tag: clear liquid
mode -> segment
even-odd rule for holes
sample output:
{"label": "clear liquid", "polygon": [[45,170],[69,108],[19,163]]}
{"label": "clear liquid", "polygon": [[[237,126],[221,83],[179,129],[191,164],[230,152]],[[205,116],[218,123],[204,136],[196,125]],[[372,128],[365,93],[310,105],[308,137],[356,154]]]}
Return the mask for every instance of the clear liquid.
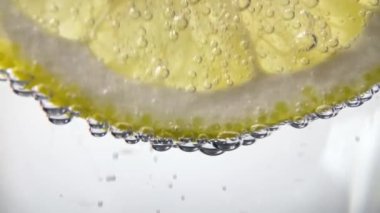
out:
{"label": "clear liquid", "polygon": [[239,213],[258,212],[349,212],[355,213],[368,212],[379,212],[380,187],[378,180],[380,176],[379,155],[380,151],[379,134],[380,122],[379,95],[357,109],[344,109],[336,118],[314,121],[305,129],[295,129],[288,126],[276,131],[269,137],[257,141],[252,146],[242,147],[217,157],[209,157],[199,152],[187,153],[174,149],[164,153],[153,151],[146,142],[133,145],[127,144],[122,140],[116,140],[109,134],[103,139],[92,137],[88,130],[88,125],[84,120],[75,119],[67,126],[54,126],[46,118],[36,101],[15,96],[7,84],[0,84],[0,192],[0,212],[13,213],[54,212],[111,212],[115,213],[134,212],[150,213],[205,212]]}

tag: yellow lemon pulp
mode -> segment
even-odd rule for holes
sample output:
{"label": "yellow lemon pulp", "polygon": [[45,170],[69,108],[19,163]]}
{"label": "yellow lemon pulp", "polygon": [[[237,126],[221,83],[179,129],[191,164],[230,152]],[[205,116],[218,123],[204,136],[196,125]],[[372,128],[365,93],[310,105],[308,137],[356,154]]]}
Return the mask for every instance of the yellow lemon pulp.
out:
{"label": "yellow lemon pulp", "polygon": [[69,0],[65,1],[53,0],[14,0],[25,14],[35,20],[45,29],[57,36],[86,43],[96,57],[113,70],[123,74],[126,78],[149,84],[164,86],[195,92],[213,91],[243,84],[251,80],[260,73],[272,74],[281,73],[293,73],[318,64],[331,57],[340,50],[348,47],[363,29],[367,18],[366,9],[370,3],[354,0],[347,0],[342,4],[342,0],[278,0],[268,1],[264,0],[202,1],[164,1],[96,0],[88,1]]}

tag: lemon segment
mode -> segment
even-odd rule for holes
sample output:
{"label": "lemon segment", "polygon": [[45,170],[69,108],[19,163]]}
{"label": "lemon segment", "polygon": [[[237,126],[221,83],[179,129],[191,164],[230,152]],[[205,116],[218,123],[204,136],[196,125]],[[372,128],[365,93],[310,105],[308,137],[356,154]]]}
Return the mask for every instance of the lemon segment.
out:
{"label": "lemon segment", "polygon": [[192,92],[206,92],[215,91],[243,84],[253,79],[257,70],[255,63],[254,53],[250,47],[244,27],[233,19],[239,15],[228,2],[222,4],[218,1],[204,1],[185,3],[175,1],[171,2],[153,1],[107,1],[103,0],[89,1],[61,1],[41,0],[34,2],[26,0],[17,0],[20,9],[45,29],[54,35],[83,42],[89,46],[95,56],[112,70],[122,74],[125,78],[151,85],[162,86]]}

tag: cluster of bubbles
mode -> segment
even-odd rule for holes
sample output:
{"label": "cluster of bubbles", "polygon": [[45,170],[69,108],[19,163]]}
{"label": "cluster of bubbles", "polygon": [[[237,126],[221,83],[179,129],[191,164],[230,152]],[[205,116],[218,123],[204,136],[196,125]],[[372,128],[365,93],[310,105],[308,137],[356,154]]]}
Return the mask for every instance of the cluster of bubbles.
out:
{"label": "cluster of bubbles", "polygon": [[[322,106],[313,113],[301,118],[283,122],[273,126],[265,127],[249,133],[244,133],[234,138],[224,139],[202,139],[194,140],[190,138],[183,138],[178,141],[168,138],[158,138],[151,135],[136,132],[124,131],[110,125],[106,122],[101,122],[91,118],[87,120],[91,134],[96,137],[102,137],[110,132],[115,138],[124,140],[127,144],[150,143],[153,149],[160,152],[167,151],[173,148],[177,148],[185,152],[194,152],[199,151],[207,155],[212,156],[220,155],[226,152],[232,151],[242,146],[248,146],[253,144],[258,140],[268,137],[282,126],[289,125],[295,128],[305,128],[313,121],[317,119],[329,119],[334,117],[343,109],[347,107],[358,107],[371,99],[374,95],[380,91],[380,84],[373,86],[370,90],[344,103],[338,104],[334,106]],[[68,124],[75,117],[80,117],[80,114],[69,107],[63,107],[57,106],[49,102],[49,98],[38,92],[40,88],[36,87],[26,90],[25,86],[28,82],[18,80],[17,77],[12,74],[11,70],[0,70],[0,81],[9,81],[11,87],[14,93],[20,96],[27,97],[34,97],[40,104],[43,110],[46,114],[50,122],[57,125],[61,125]]]}
{"label": "cluster of bubbles", "polygon": [[[336,52],[342,49],[349,48],[356,37],[358,32],[353,31],[352,35],[344,34],[339,33],[339,30],[346,29],[350,26],[356,29],[356,23],[366,23],[355,13],[344,15],[339,14],[339,8],[330,7],[326,6],[326,1],[322,3],[320,0],[298,0],[262,1],[258,0],[246,9],[246,13],[251,13],[253,18],[251,26],[251,34],[256,35],[259,39],[255,40],[256,52],[260,56],[258,60],[261,66],[266,70],[272,73],[276,73],[300,71],[307,67],[319,64]],[[363,11],[365,17],[367,11]],[[351,6],[354,4],[350,1]],[[361,31],[361,28],[356,30]]]}

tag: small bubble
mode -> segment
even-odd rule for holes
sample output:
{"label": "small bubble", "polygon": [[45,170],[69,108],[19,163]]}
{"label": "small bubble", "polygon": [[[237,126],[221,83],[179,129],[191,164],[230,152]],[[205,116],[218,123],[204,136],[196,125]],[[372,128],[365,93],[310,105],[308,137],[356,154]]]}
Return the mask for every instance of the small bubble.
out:
{"label": "small bubble", "polygon": [[234,82],[230,79],[227,80],[227,85],[229,86],[233,86],[234,84]]}
{"label": "small bubble", "polygon": [[217,41],[213,40],[210,42],[210,47],[213,48],[219,47],[217,46],[219,45]]}
{"label": "small bubble", "polygon": [[183,16],[175,16],[174,19],[174,25],[177,29],[182,30],[186,29],[188,25],[188,20]]}
{"label": "small bubble", "polygon": [[119,159],[119,154],[117,153],[113,153],[112,158],[115,160]]}
{"label": "small bubble", "polygon": [[295,17],[295,13],[294,10],[290,9],[287,9],[283,11],[283,18],[286,20],[290,20],[294,18]]}
{"label": "small bubble", "polygon": [[57,19],[53,18],[49,20],[49,25],[54,28],[58,28],[60,24],[60,21]]}
{"label": "small bubble", "polygon": [[137,45],[142,48],[144,48],[148,46],[148,42],[144,37],[140,37],[137,42]]}
{"label": "small bubble", "polygon": [[339,44],[339,40],[337,39],[330,39],[328,42],[329,47],[332,47],[333,48],[338,46]]}
{"label": "small bubble", "polygon": [[233,4],[237,9],[241,11],[245,10],[250,6],[251,2],[251,0],[233,0]]}
{"label": "small bubble", "polygon": [[158,157],[156,156],[155,157],[154,155],[153,160],[156,164],[158,161]]}
{"label": "small bubble", "polygon": [[203,85],[205,89],[211,89],[212,88],[212,84],[208,81],[205,81]]}
{"label": "small bubble", "polygon": [[195,62],[199,64],[202,63],[203,59],[201,56],[196,56],[193,58],[194,62]]}
{"label": "small bubble", "polygon": [[178,32],[174,30],[171,30],[169,34],[170,41],[171,40],[173,40],[174,41],[178,39]]}
{"label": "small bubble", "polygon": [[129,11],[130,18],[131,17],[135,19],[139,17],[140,17],[140,11],[135,8],[136,7],[131,7]]}
{"label": "small bubble", "polygon": [[153,15],[150,11],[146,10],[143,12],[143,18],[148,21],[152,19],[153,17]]}
{"label": "small bubble", "polygon": [[188,73],[189,76],[193,78],[196,78],[197,76],[197,72],[193,70],[190,70]]}
{"label": "small bubble", "polygon": [[171,18],[175,16],[175,14],[174,10],[169,7],[167,7],[164,11],[164,16],[167,18]]}
{"label": "small bubble", "polygon": [[170,73],[169,69],[165,66],[159,65],[161,66],[156,67],[155,71],[154,72],[157,77],[163,79],[165,79],[169,77]]}
{"label": "small bubble", "polygon": [[310,59],[309,59],[305,57],[304,57],[300,59],[300,63],[304,65],[306,65],[310,64]]}
{"label": "small bubble", "polygon": [[98,201],[97,206],[100,208],[102,208],[104,204],[103,201]]}
{"label": "small bubble", "polygon": [[191,85],[188,86],[184,89],[188,92],[192,93],[196,92],[197,88],[195,86]]}
{"label": "small bubble", "polygon": [[219,48],[217,47],[212,49],[212,54],[215,55],[220,55],[222,52],[223,51]]}
{"label": "small bubble", "polygon": [[169,183],[168,188],[171,189],[173,188],[173,183]]}
{"label": "small bubble", "polygon": [[294,29],[298,29],[303,25],[301,23],[297,21],[298,22],[296,22],[292,25]]}
{"label": "small bubble", "polygon": [[240,42],[240,46],[244,49],[248,49],[249,45],[248,41],[246,40],[244,40]]}
{"label": "small bubble", "polygon": [[116,176],[115,175],[111,175],[106,177],[106,182],[115,182],[116,180]]}
{"label": "small bubble", "polygon": [[309,8],[313,8],[317,6],[319,2],[319,0],[302,0],[302,3]]}
{"label": "small bubble", "polygon": [[299,50],[304,51],[309,51],[313,49],[317,46],[318,41],[316,35],[315,35],[311,33],[305,32],[300,32],[296,37],[296,45]]}

